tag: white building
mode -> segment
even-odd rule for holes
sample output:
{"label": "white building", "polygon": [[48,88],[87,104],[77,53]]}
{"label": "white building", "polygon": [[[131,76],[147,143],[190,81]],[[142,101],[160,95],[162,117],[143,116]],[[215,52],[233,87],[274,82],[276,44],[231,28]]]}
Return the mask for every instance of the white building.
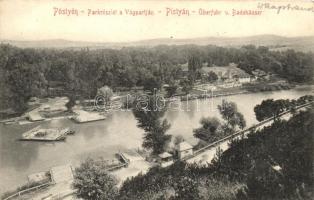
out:
{"label": "white building", "polygon": [[251,82],[251,79],[249,75],[240,75],[238,79],[239,82],[242,83],[247,83]]}
{"label": "white building", "polygon": [[182,159],[186,157],[194,155],[193,154],[193,147],[188,143],[184,141],[184,142],[179,143],[176,147],[176,151],[177,149],[179,159]]}
{"label": "white building", "polygon": [[27,116],[27,119],[34,122],[37,121],[41,121],[45,119],[37,112],[29,112]]}
{"label": "white building", "polygon": [[163,153],[158,155],[159,159],[159,163],[161,167],[165,167],[169,166],[174,163],[173,158],[171,154],[167,152],[165,152]]}

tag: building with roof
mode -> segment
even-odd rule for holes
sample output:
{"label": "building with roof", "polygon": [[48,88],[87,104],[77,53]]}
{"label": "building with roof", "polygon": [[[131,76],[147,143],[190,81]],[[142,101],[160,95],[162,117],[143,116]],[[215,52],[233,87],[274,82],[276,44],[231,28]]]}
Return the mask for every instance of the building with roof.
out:
{"label": "building with roof", "polygon": [[163,153],[158,155],[158,161],[161,167],[166,167],[174,163],[173,158],[173,157],[170,153],[166,152]]}
{"label": "building with roof", "polygon": [[240,76],[238,79],[239,82],[242,83],[247,83],[251,82],[251,78],[248,74],[248,76]]}
{"label": "building with roof", "polygon": [[27,116],[27,117],[29,120],[34,122],[35,121],[41,121],[45,119],[37,112],[29,112]]}
{"label": "building with roof", "polygon": [[179,159],[182,159],[186,157],[194,155],[193,154],[193,148],[190,144],[185,141],[182,142],[178,144],[177,143],[176,149],[178,156]]}
{"label": "building with roof", "polygon": [[243,70],[239,68],[238,68],[236,64],[231,63],[227,66],[215,66],[209,67],[205,65],[204,64],[202,68],[201,69],[202,76],[206,76],[211,72],[215,73],[218,77],[218,83],[220,87],[227,88],[238,87],[242,85],[244,83],[248,83],[252,81],[252,79],[250,75]]}

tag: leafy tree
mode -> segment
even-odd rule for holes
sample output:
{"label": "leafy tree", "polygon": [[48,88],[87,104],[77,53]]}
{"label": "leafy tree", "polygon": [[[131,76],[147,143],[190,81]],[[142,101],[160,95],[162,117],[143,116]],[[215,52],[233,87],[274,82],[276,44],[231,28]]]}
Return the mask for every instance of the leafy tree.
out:
{"label": "leafy tree", "polygon": [[288,109],[292,110],[291,109],[291,108],[296,102],[291,103],[290,100],[286,99],[288,100],[280,99],[276,100],[270,99],[266,99],[268,100],[263,100],[262,103],[255,106],[254,109],[255,114],[258,121],[262,121],[268,118],[273,117],[276,121],[278,118],[280,113]]}
{"label": "leafy tree", "polygon": [[133,113],[138,122],[137,126],[141,128],[145,131],[144,140],[142,145],[144,148],[152,150],[152,153],[155,155],[162,153],[165,149],[171,140],[171,135],[167,135],[166,132],[170,127],[170,125],[166,119],[162,120],[160,119],[164,114],[166,110],[166,104],[161,104],[159,96],[152,95],[150,96],[143,96],[135,100],[133,108]]}
{"label": "leafy tree", "polygon": [[188,62],[189,78],[189,79],[193,84],[197,78],[198,72],[199,68],[200,70],[202,66],[201,56],[200,58],[199,52],[195,51],[193,51],[190,56]]}
{"label": "leafy tree", "polygon": [[282,174],[273,169],[271,165],[264,161],[258,160],[257,159],[256,165],[253,166],[252,170],[249,174],[247,179],[246,198],[247,199],[262,199],[260,198],[265,199],[280,199],[282,198],[283,190],[283,186],[280,182],[282,181]]}
{"label": "leafy tree", "polygon": [[76,97],[75,99],[75,97],[71,95],[72,96],[67,97],[69,98],[69,100],[66,104],[65,106],[66,106],[68,110],[72,110],[72,108],[75,104]]}
{"label": "leafy tree", "polygon": [[177,145],[184,141],[185,141],[183,136],[182,135],[178,135],[174,137],[174,145]]}
{"label": "leafy tree", "polygon": [[224,100],[221,105],[218,105],[218,109],[222,117],[225,121],[224,127],[225,131],[230,132],[234,131],[236,128],[237,127],[241,129],[244,129],[246,125],[246,122],[243,115],[239,112],[238,113],[237,105],[233,102],[229,102]]}
{"label": "leafy tree", "polygon": [[6,78],[10,90],[13,94],[13,99],[12,97],[13,104],[12,104],[14,109],[19,112],[24,112],[27,107],[26,103],[30,97],[35,96],[40,96],[43,94],[42,89],[46,87],[47,83],[46,79],[43,75],[41,66],[36,65],[34,66],[28,63],[15,63],[15,65],[11,66],[13,68],[8,72],[8,76]]}
{"label": "leafy tree", "polygon": [[90,159],[85,160],[79,167],[75,169],[73,186],[77,191],[76,193],[78,197],[88,200],[101,200],[106,199],[111,200],[115,200],[118,193],[117,182],[108,172],[106,169],[106,163],[102,160],[97,161]]}
{"label": "leafy tree", "polygon": [[193,130],[194,134],[194,137],[198,138],[207,142],[214,142],[230,134],[234,131],[235,131],[237,127],[241,129],[244,129],[246,125],[246,122],[243,115],[239,112],[238,112],[236,104],[232,102],[223,101],[222,105],[218,105],[218,108],[222,117],[225,121],[226,122],[222,124],[218,119],[214,117],[213,118],[207,117],[209,118],[202,118],[200,122],[201,123],[201,127]]}
{"label": "leafy tree", "polygon": [[104,86],[99,89],[98,90],[97,95],[103,97],[105,102],[103,103],[107,105],[111,102],[110,101],[112,96],[113,96],[113,93],[112,88],[111,90],[108,86]]}
{"label": "leafy tree", "polygon": [[168,97],[172,97],[176,92],[178,87],[177,85],[170,85],[170,86],[165,88],[166,92],[167,90],[167,95]]}
{"label": "leafy tree", "polygon": [[218,80],[218,77],[216,73],[211,71],[208,73],[208,74],[207,78],[210,83],[212,83]]}
{"label": "leafy tree", "polygon": [[152,154],[157,155],[164,152],[166,150],[167,146],[171,140],[171,135],[166,134],[166,131],[170,128],[170,124],[166,121],[168,120],[164,120],[161,124],[156,124],[151,132],[146,133],[144,137],[143,146],[144,148],[153,150],[152,151]]}
{"label": "leafy tree", "polygon": [[159,90],[161,87],[162,83],[160,79],[157,77],[151,76],[147,78],[143,81],[144,90],[149,91],[154,94],[155,90]]}
{"label": "leafy tree", "polygon": [[160,120],[164,115],[167,109],[165,104],[162,104],[162,100],[156,95],[146,95],[142,94],[135,98],[133,103],[133,107],[132,111],[134,116],[137,120],[137,125],[138,127],[143,129],[145,132],[149,132],[153,130],[156,125],[157,127],[159,123],[160,125]]}
{"label": "leafy tree", "polygon": [[198,186],[198,184],[195,179],[194,181],[192,178],[186,177],[179,177],[181,178],[177,178],[173,185],[173,187],[175,191],[175,196],[170,198],[170,200],[185,200],[198,199],[202,199],[202,198],[199,193]]}
{"label": "leafy tree", "polygon": [[207,117],[209,118],[202,118],[200,122],[201,123],[201,127],[193,130],[194,134],[194,137],[204,140],[208,142],[213,142],[221,138],[223,135],[224,134],[221,129],[221,125],[220,121],[216,118],[212,117],[214,118]]}
{"label": "leafy tree", "polygon": [[254,107],[254,111],[256,116],[256,118],[258,121],[262,121],[267,118],[273,115],[272,107],[274,100],[272,99],[266,99],[268,100],[263,100],[261,104],[257,105]]}
{"label": "leafy tree", "polygon": [[295,103],[299,105],[304,104],[309,102],[314,101],[314,96],[312,95],[303,95],[305,96],[301,96],[301,97],[297,99]]}
{"label": "leafy tree", "polygon": [[182,87],[182,91],[186,93],[184,94],[187,94],[193,89],[193,85],[191,81],[187,79],[184,79],[180,81],[180,86]]}

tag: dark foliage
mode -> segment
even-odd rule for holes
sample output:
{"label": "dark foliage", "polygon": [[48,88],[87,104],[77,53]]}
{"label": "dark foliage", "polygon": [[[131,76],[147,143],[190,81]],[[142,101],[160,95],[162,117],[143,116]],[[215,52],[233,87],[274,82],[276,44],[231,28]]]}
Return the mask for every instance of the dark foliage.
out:
{"label": "dark foliage", "polygon": [[239,64],[239,67],[250,73],[255,69],[259,69],[269,72],[275,73],[294,82],[307,82],[313,80],[313,53],[296,52],[293,50],[289,50],[282,52],[269,51],[267,47],[245,46],[239,49],[233,48],[227,48],[212,46],[197,46],[193,45],[171,46],[167,46],[163,45],[152,48],[129,47],[118,50],[109,49],[95,50],[83,49],[79,51],[69,50],[35,49],[24,49],[16,48],[8,45],[0,44],[0,67],[1,81],[0,88],[2,92],[0,102],[0,106],[5,107],[11,107],[20,112],[23,112],[27,108],[26,103],[29,98],[33,96],[50,96],[57,95],[50,92],[57,90],[63,95],[73,94],[75,96],[79,93],[82,97],[93,98],[96,94],[98,88],[107,85],[115,90],[120,87],[130,88],[134,86],[145,86],[147,90],[151,91],[155,88],[159,89],[163,83],[169,84],[179,79],[182,73],[180,64],[188,63],[189,73],[189,82],[183,86],[185,92],[188,92],[194,82],[200,75],[199,70],[203,63],[207,62],[209,66],[215,65],[220,66],[228,65],[231,62]]}
{"label": "dark foliage", "polygon": [[165,113],[166,109],[166,105],[162,100],[160,96],[150,95],[152,96],[144,95],[138,98],[134,101],[134,105],[132,110],[134,115],[138,122],[137,126],[145,131],[143,144],[141,145],[145,148],[151,150],[154,155],[157,155],[164,152],[168,144],[171,140],[171,135],[166,134],[166,132],[170,127],[170,125],[166,119],[161,119]]}
{"label": "dark foliage", "polygon": [[314,113],[312,108],[294,116],[288,121],[277,121],[272,126],[266,127],[262,130],[250,133],[247,139],[237,140],[232,142],[229,149],[222,154],[219,161],[213,163],[213,169],[217,175],[227,176],[230,180],[243,181],[247,183],[247,187],[245,191],[241,196],[245,193],[246,198],[253,199],[268,199],[272,198],[281,199],[289,198],[293,199],[296,198],[307,199],[313,192],[312,190],[314,177],[312,165],[313,159],[313,147]]}
{"label": "dark foliage", "polygon": [[78,197],[87,200],[115,200],[118,193],[117,182],[108,172],[106,169],[106,163],[101,160],[95,161],[97,160],[88,159],[79,166],[75,170],[73,187],[78,190],[76,193]]}
{"label": "dark foliage", "polygon": [[305,95],[296,100],[282,99],[275,100],[271,99],[263,100],[262,103],[255,106],[254,109],[255,114],[258,121],[262,121],[268,118],[273,117],[274,119],[278,119],[279,114],[284,111],[293,110],[296,106],[301,105],[314,100],[314,96],[310,95]]}

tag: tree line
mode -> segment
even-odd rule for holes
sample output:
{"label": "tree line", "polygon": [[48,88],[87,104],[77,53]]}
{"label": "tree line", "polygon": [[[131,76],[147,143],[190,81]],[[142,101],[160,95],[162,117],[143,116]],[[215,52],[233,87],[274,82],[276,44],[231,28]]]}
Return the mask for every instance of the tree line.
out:
{"label": "tree line", "polygon": [[26,110],[26,102],[33,96],[41,97],[49,95],[49,87],[57,87],[62,88],[63,94],[73,98],[90,98],[95,96],[98,88],[107,85],[115,90],[129,89],[135,86],[143,86],[146,90],[159,89],[165,83],[173,86],[182,75],[181,64],[188,63],[189,73],[189,81],[180,83],[187,91],[199,75],[199,70],[205,62],[209,66],[225,66],[232,62],[237,63],[239,67],[250,73],[255,69],[259,69],[277,74],[291,81],[298,82],[305,82],[312,81],[314,68],[313,53],[303,53],[292,50],[282,51],[272,51],[265,47],[257,47],[250,45],[239,48],[227,48],[210,45],[206,46],[187,45],[175,46],[162,45],[150,48],[138,47],[130,47],[119,49],[106,49],[90,50],[86,48],[77,51],[62,49],[23,49],[0,43],[0,88],[1,92],[0,107],[11,107],[18,111]]}

